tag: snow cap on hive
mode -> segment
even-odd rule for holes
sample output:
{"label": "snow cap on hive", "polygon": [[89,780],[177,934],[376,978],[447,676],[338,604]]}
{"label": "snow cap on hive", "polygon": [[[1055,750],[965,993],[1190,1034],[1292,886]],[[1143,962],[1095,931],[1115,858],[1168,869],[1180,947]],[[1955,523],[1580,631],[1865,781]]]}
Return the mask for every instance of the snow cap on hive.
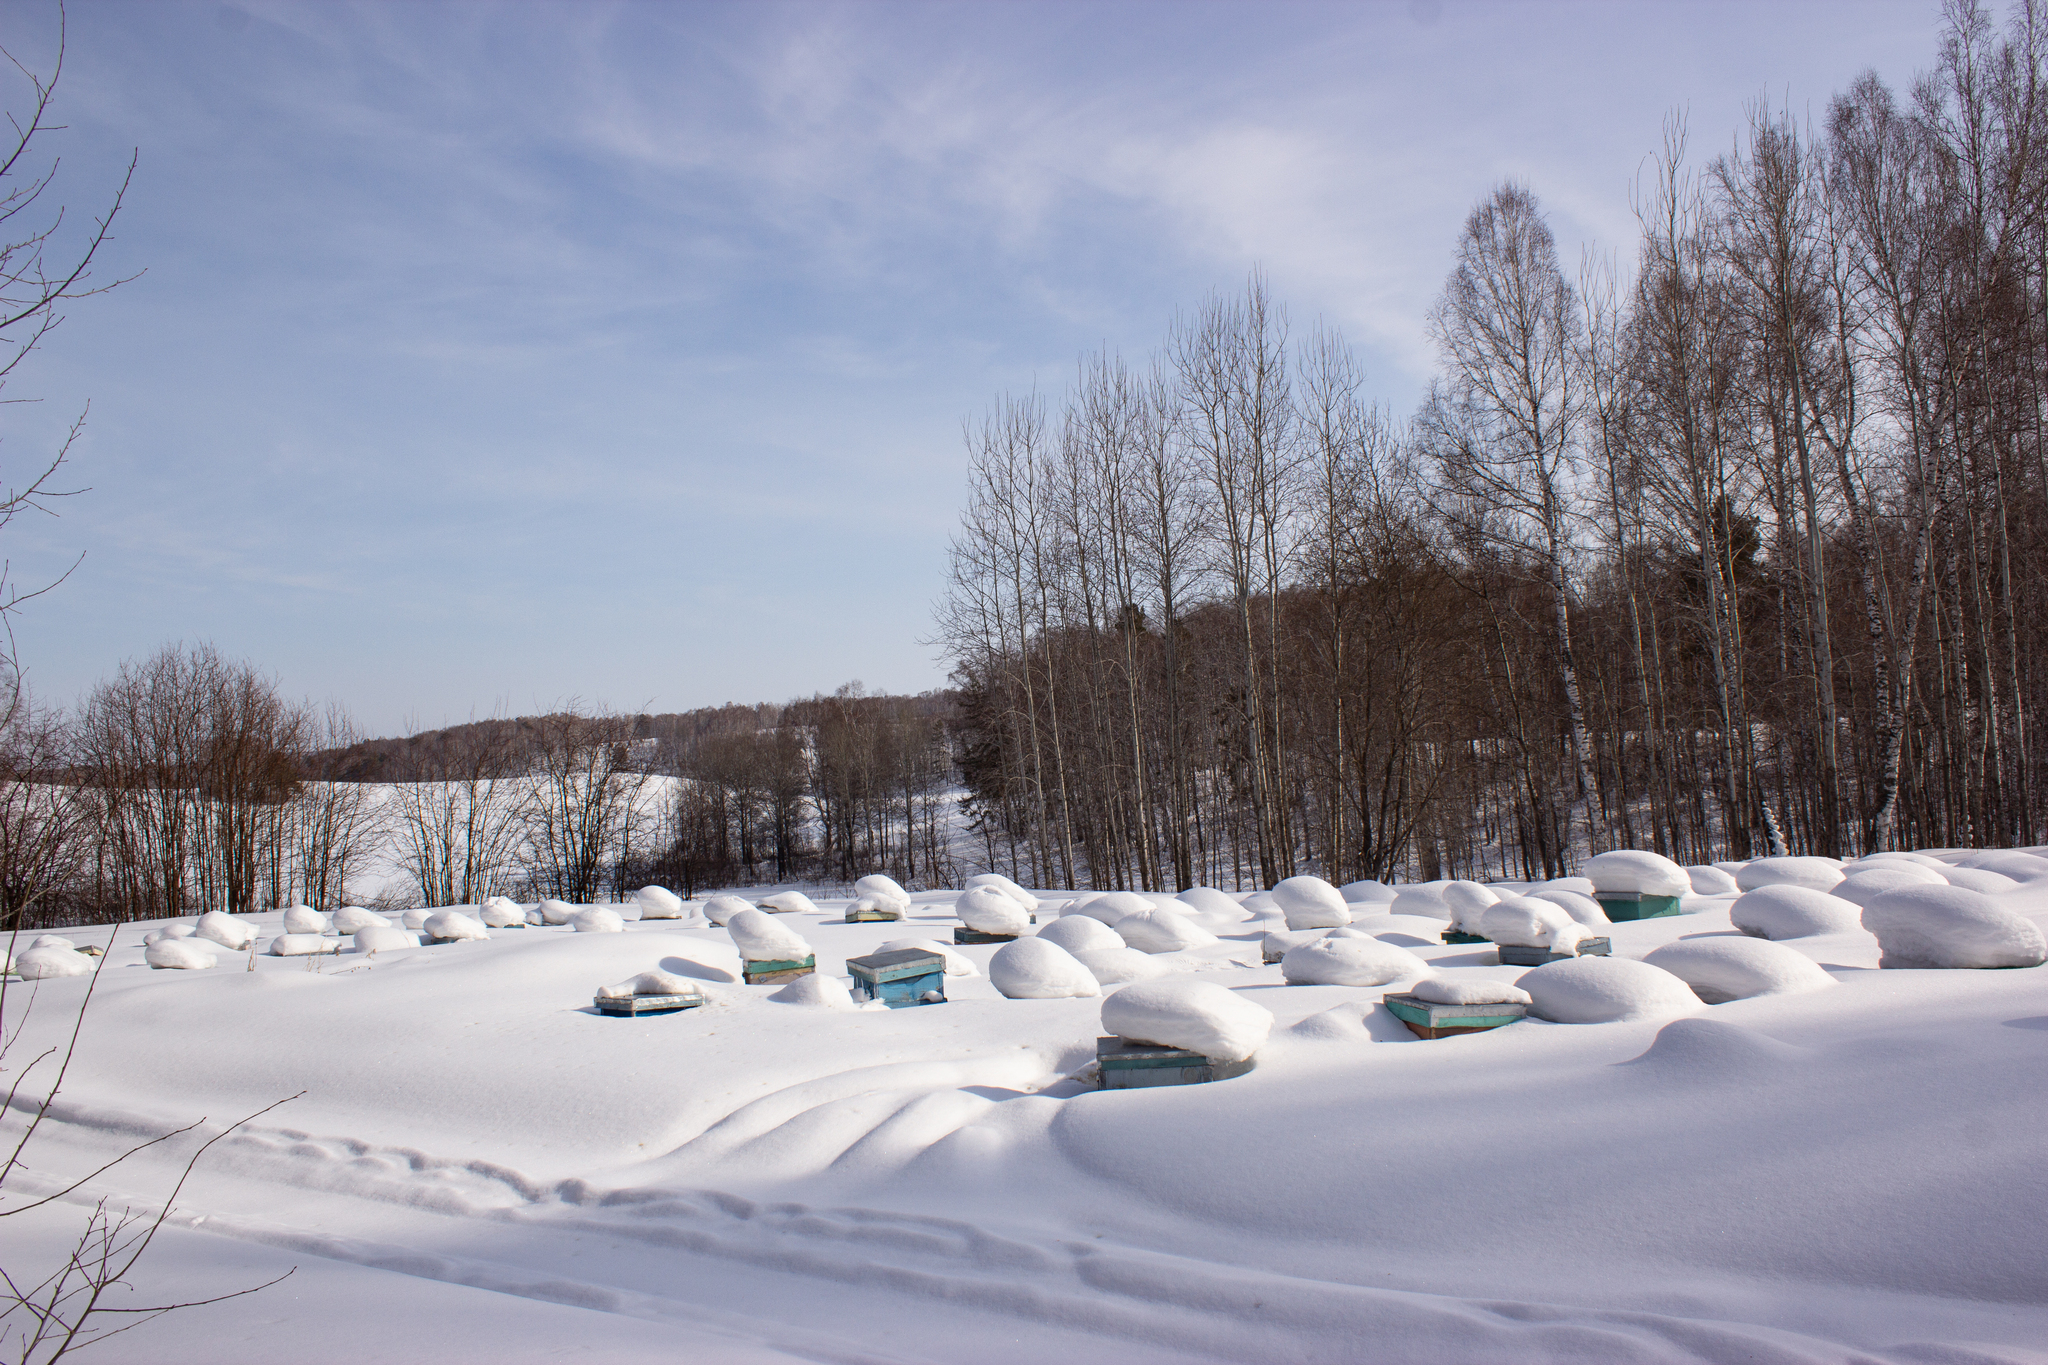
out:
{"label": "snow cap on hive", "polygon": [[1809,958],[1794,949],[1760,938],[1712,937],[1671,942],[1646,955],[1643,961],[1684,979],[1704,1003],[1715,1004],[1762,995],[1799,993],[1834,986],[1834,978]]}
{"label": "snow cap on hive", "polygon": [[406,930],[418,933],[423,931],[426,921],[433,912],[426,908],[413,908],[405,911],[402,916],[401,923]]}
{"label": "snow cap on hive", "polygon": [[853,999],[847,986],[841,979],[812,972],[795,979],[767,998],[773,1002],[836,1010],[852,1010],[860,1008]]}
{"label": "snow cap on hive", "polygon": [[1074,951],[1073,955],[1101,985],[1107,986],[1148,979],[1167,974],[1172,968],[1150,955],[1126,946],[1115,946]]}
{"label": "snow cap on hive", "polygon": [[524,907],[506,897],[494,896],[485,899],[480,908],[479,917],[486,927],[512,927],[524,924],[527,917]]}
{"label": "snow cap on hive", "polygon": [[980,886],[968,889],[954,902],[954,913],[969,929],[988,934],[1020,934],[1029,927],[1028,912],[1014,899],[994,887]]}
{"label": "snow cap on hive", "polygon": [[1552,901],[1520,896],[1511,896],[1487,908],[1480,918],[1480,934],[1495,943],[1531,947],[1548,947],[1566,927],[1581,927],[1568,910]]}
{"label": "snow cap on hive", "polygon": [[285,934],[303,935],[307,934],[318,935],[328,931],[327,917],[310,907],[303,905],[294,905],[283,911],[282,928]]}
{"label": "snow cap on hive", "polygon": [[207,969],[217,965],[214,955],[201,942],[191,938],[163,939],[148,946],[145,953],[145,961],[149,967],[161,969]]}
{"label": "snow cap on hive", "polygon": [[634,899],[639,908],[642,919],[679,919],[685,917],[685,902],[671,891],[663,887],[651,885],[640,888],[634,894]]}
{"label": "snow cap on hive", "polygon": [[1770,884],[1740,895],[1730,907],[1730,923],[1744,934],[1762,939],[1779,940],[1854,931],[1862,927],[1860,911],[1855,903],[1823,891],[1787,883]]}
{"label": "snow cap on hive", "polygon": [[1039,899],[1013,880],[996,873],[983,873],[969,878],[965,887],[970,890],[979,887],[990,887],[1013,899],[1029,914],[1036,914],[1041,907]]}
{"label": "snow cap on hive", "polygon": [[1596,891],[1658,896],[1681,896],[1692,891],[1692,881],[1684,868],[1664,856],[1644,850],[1623,849],[1604,852],[1588,860],[1581,869],[1582,875],[1591,880]]}
{"label": "snow cap on hive", "polygon": [[343,906],[334,913],[332,927],[337,934],[351,935],[365,928],[390,926],[390,920],[381,915],[358,906]]}
{"label": "snow cap on hive", "polygon": [[981,974],[972,959],[957,951],[954,946],[932,939],[903,938],[883,942],[875,951],[879,953],[903,950],[913,950],[931,953],[944,959],[946,976],[975,977]]}
{"label": "snow cap on hive", "polygon": [[1352,936],[1338,931],[1288,949],[1281,962],[1283,977],[1291,984],[1313,984],[1365,987],[1428,974],[1430,968],[1424,960],[1401,948],[1364,935]]}
{"label": "snow cap on hive", "polygon": [[1482,919],[1485,910],[1500,900],[1500,895],[1491,888],[1470,880],[1453,880],[1442,884],[1439,895],[1451,919],[1452,927],[1469,933]]}
{"label": "snow cap on hive", "polygon": [[1129,947],[1144,953],[1165,953],[1214,944],[1218,939],[1185,916],[1163,909],[1155,908],[1120,916],[1111,931]]}
{"label": "snow cap on hive", "polygon": [[1057,944],[1031,936],[1003,945],[990,959],[989,980],[1001,994],[1010,999],[1046,999],[1096,996],[1100,989],[1095,977],[1080,961]]}
{"label": "snow cap on hive", "polygon": [[69,948],[50,946],[38,946],[27,949],[13,959],[13,970],[23,979],[34,980],[91,974],[95,966],[93,958]]}
{"label": "snow cap on hive", "polygon": [[726,926],[732,917],[742,911],[754,909],[752,905],[742,898],[734,895],[718,895],[708,898],[704,903],[704,913],[713,925]]}
{"label": "snow cap on hive", "polygon": [[1199,886],[1180,892],[1175,898],[1195,914],[1211,919],[1234,923],[1245,919],[1243,907],[1231,896],[1215,888]]}
{"label": "snow cap on hive", "polygon": [[1884,892],[1914,885],[1948,885],[1948,879],[1931,868],[1903,862],[1864,867],[1852,864],[1846,870],[1851,873],[1829,890],[1828,894],[1852,902],[1860,907],[1868,905],[1872,899]]}
{"label": "snow cap on hive", "polygon": [[658,970],[649,970],[623,982],[601,988],[597,993],[599,997],[609,999],[626,999],[638,995],[672,995],[697,993],[699,989],[692,979]]}
{"label": "snow cap on hive", "polygon": [[1430,976],[1414,984],[1408,993],[1426,1002],[1447,1005],[1467,1005],[1513,1003],[1528,1004],[1531,999],[1529,993],[1514,984],[1480,978]]}
{"label": "snow cap on hive", "polygon": [[279,956],[312,955],[338,950],[338,941],[317,934],[307,933],[282,934],[271,940],[266,951],[271,955]]}
{"label": "snow cap on hive", "polygon": [[1958,865],[1965,868],[1996,872],[2023,883],[2048,879],[2048,860],[2034,854],[2018,850],[1989,850],[1971,854],[1959,860]]}
{"label": "snow cap on hive", "polygon": [[1842,865],[1831,858],[1808,856],[1777,856],[1753,860],[1742,865],[1735,875],[1739,890],[1750,891],[1773,885],[1794,885],[1822,891],[1829,890],[1843,879]]}
{"label": "snow cap on hive", "polygon": [[624,932],[624,918],[614,909],[604,906],[592,906],[580,910],[571,917],[570,922],[573,929],[579,933],[606,932]]}
{"label": "snow cap on hive", "polygon": [[757,907],[769,913],[794,913],[817,914],[822,913],[813,901],[803,892],[792,890],[765,897],[756,903]]}
{"label": "snow cap on hive", "polygon": [[1350,923],[1351,912],[1340,892],[1323,878],[1303,875],[1285,878],[1272,888],[1271,895],[1285,916],[1288,929],[1295,930],[1341,926]]}
{"label": "snow cap on hive", "polygon": [[1734,895],[1739,889],[1734,877],[1720,868],[1710,865],[1688,865],[1685,869],[1694,895]]}
{"label": "snow cap on hive", "polygon": [[1955,886],[1915,886],[1884,892],[1865,906],[1860,917],[1864,927],[1877,936],[1882,953],[1881,968],[1997,968],[2037,966],[2048,960],[2048,941],[2033,921],[2003,908],[1982,894]]}
{"label": "snow cap on hive", "polygon": [[1444,899],[1443,890],[1448,882],[1439,880],[1430,882],[1402,885],[1389,906],[1389,913],[1419,916],[1441,920],[1451,920],[1455,915]]}
{"label": "snow cap on hive", "polygon": [[800,961],[812,956],[812,947],[800,935],[767,913],[751,907],[745,907],[730,916],[725,925],[743,959],[750,962],[775,961]]}
{"label": "snow cap on hive", "polygon": [[1532,1015],[1558,1023],[1600,1023],[1624,1020],[1674,1017],[1699,1011],[1702,1002],[1687,983],[1670,972],[1643,962],[1624,958],[1585,956],[1551,962],[1523,974],[1515,984],[1530,994]]}
{"label": "snow cap on hive", "polygon": [[467,941],[486,940],[490,937],[487,928],[480,921],[455,909],[446,909],[430,915],[424,920],[423,929],[426,934],[436,939],[447,941]]}
{"label": "snow cap on hive", "polygon": [[909,894],[894,880],[882,874],[870,874],[859,879],[854,886],[855,895],[869,895],[886,900],[900,909],[907,911],[911,903]]}
{"label": "snow cap on hive", "polygon": [[1054,943],[1070,953],[1077,954],[1090,951],[1123,950],[1129,947],[1114,929],[1093,917],[1078,914],[1063,916],[1040,930],[1037,936],[1041,940]]}
{"label": "snow cap on hive", "polygon": [[1251,1056],[1268,1037],[1274,1021],[1269,1010],[1219,985],[1182,975],[1176,975],[1123,987],[1104,999],[1101,1014],[1104,1029],[1130,1042],[1191,1050],[1217,1062],[1235,1062]]}
{"label": "snow cap on hive", "polygon": [[1588,895],[1566,889],[1546,887],[1531,892],[1529,898],[1551,902],[1563,909],[1577,922],[1595,930],[1613,927],[1611,922],[1598,902]]}
{"label": "snow cap on hive", "polygon": [[353,937],[354,948],[361,953],[369,953],[415,947],[419,946],[419,940],[414,933],[392,926],[368,926],[357,931]]}
{"label": "snow cap on hive", "polygon": [[569,903],[555,899],[544,899],[539,902],[538,909],[544,924],[551,925],[564,925],[569,923],[575,915],[577,907]]}
{"label": "snow cap on hive", "polygon": [[1348,904],[1365,904],[1386,905],[1392,902],[1397,894],[1396,889],[1374,879],[1364,879],[1345,884],[1338,890]]}
{"label": "snow cap on hive", "polygon": [[218,944],[231,950],[239,951],[247,949],[255,936],[255,931],[248,925],[222,912],[210,911],[200,916],[195,926],[195,936]]}

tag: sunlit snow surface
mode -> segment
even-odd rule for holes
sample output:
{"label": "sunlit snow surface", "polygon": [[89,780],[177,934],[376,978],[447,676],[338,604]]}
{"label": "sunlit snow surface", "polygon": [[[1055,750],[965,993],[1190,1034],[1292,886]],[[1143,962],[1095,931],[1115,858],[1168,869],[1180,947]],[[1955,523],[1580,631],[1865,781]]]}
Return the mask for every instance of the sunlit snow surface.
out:
{"label": "sunlit snow surface", "polygon": [[[889,1011],[817,1008],[780,984],[746,987],[727,931],[634,918],[623,933],[494,928],[488,941],[310,958],[220,953],[216,968],[167,972],[143,966],[142,925],[123,926],[100,974],[78,1054],[20,1191],[203,1115],[213,1126],[305,1091],[208,1153],[139,1278],[144,1296],[204,1297],[299,1269],[263,1294],[167,1317],[98,1349],[99,1361],[1166,1361],[2048,1361],[2048,970],[1877,970],[1877,942],[1862,931],[1783,941],[1830,973],[1841,988],[1736,1000],[1674,1017],[1582,1026],[1528,1020],[1481,1035],[1420,1042],[1377,1003],[1387,987],[1289,986],[1259,955],[1278,908],[1203,920],[1218,942],[1149,959],[1239,993],[1278,1017],[1253,1073],[1213,1085],[1099,1093],[1070,1078],[1094,1058],[1101,998],[1005,1000],[987,978],[995,945],[961,947],[982,974],[946,977],[947,1005]],[[824,974],[892,939],[950,939],[954,891],[917,894],[904,921],[845,925],[841,900],[775,919],[810,942]],[[598,1016],[596,990],[653,969],[695,979],[704,1008],[641,1019]],[[1625,959],[1681,939],[1730,934],[1729,896],[1687,896],[1684,915],[1603,929]],[[1434,946],[1380,917],[1390,940],[1450,977],[1514,981],[1488,945]],[[8,987],[10,1017],[35,996],[28,1043],[54,1040],[90,981],[69,977]],[[143,1205],[168,1189],[171,1163],[151,1155],[99,1177],[88,1192]],[[77,1203],[5,1229],[16,1263],[55,1250]],[[2048,919],[2046,880],[1993,897],[2038,923]],[[1042,891],[1041,930],[1067,897]],[[254,916],[264,945],[282,925]]]}

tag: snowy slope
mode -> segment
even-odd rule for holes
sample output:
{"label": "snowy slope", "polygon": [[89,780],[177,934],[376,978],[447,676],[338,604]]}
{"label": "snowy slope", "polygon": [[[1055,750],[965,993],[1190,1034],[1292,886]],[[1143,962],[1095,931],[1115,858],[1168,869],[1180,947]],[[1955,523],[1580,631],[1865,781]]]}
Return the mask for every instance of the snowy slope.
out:
{"label": "snowy slope", "polygon": [[[1252,1074],[1210,1086],[1098,1093],[1070,1077],[1093,1058],[1100,999],[1004,1000],[985,979],[992,946],[961,948],[983,975],[948,978],[948,1005],[889,1012],[803,1008],[744,984],[725,930],[645,921],[620,934],[494,929],[491,941],[315,959],[223,956],[213,971],[146,970],[135,925],[117,936],[31,1182],[90,1167],[143,1136],[205,1116],[217,1123],[306,1092],[210,1152],[142,1279],[148,1292],[216,1293],[299,1267],[262,1295],[175,1315],[102,1347],[102,1360],[575,1359],[1129,1361],[2048,1361],[2048,1183],[2041,1081],[2048,1075],[2048,970],[1878,970],[1876,941],[1862,932],[1787,942],[1833,976],[1837,988],[1698,1007],[1681,1016],[1587,1026],[1524,1021],[1484,1035],[1420,1042],[1376,1003],[1391,987],[1288,986],[1259,956],[1269,911],[1213,927],[1219,942],[1157,959],[1258,1001],[1278,1020]],[[841,924],[837,913],[777,916],[811,941],[823,973],[891,938],[950,938],[952,893],[924,893],[904,924]],[[594,990],[653,967],[697,978],[711,1003],[683,1014],[631,1020],[596,1016]],[[1728,897],[1689,897],[1684,915],[1603,930],[1629,959],[1680,939],[1731,935]],[[1378,930],[1451,975],[1513,981],[1488,945],[1428,945],[1410,922]],[[55,1037],[89,982],[38,982],[29,1037]],[[151,1157],[115,1169],[92,1187],[139,1201],[162,1195],[169,1164]],[[1998,896],[2007,907],[2048,920],[2047,881]],[[54,1247],[62,1219],[47,1216],[18,1245]]]}

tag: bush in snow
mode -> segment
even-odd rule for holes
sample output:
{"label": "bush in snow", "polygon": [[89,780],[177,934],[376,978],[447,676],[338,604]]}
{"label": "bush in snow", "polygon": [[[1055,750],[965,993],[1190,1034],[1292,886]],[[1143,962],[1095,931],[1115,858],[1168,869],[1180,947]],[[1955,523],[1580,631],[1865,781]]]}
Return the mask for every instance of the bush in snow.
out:
{"label": "bush in snow", "polygon": [[94,959],[69,948],[40,946],[30,948],[14,958],[13,969],[22,979],[32,980],[90,974],[94,969]]}
{"label": "bush in snow", "polygon": [[1125,942],[1112,928],[1100,921],[1085,915],[1063,916],[1040,930],[1036,937],[1056,944],[1070,953],[1127,948]]}
{"label": "bush in snow", "polygon": [[968,928],[981,933],[1013,935],[1024,932],[1029,926],[1028,912],[1014,899],[995,887],[981,886],[968,889],[956,901],[953,908],[955,914]]}
{"label": "bush in snow", "polygon": [[1322,878],[1306,875],[1285,878],[1272,888],[1271,896],[1286,918],[1287,927],[1292,930],[1338,927],[1349,923],[1351,918],[1349,907],[1335,887]]}
{"label": "bush in snow", "polygon": [[1779,940],[1859,930],[1862,926],[1860,912],[1856,904],[1823,891],[1790,884],[1773,884],[1743,894],[1730,906],[1731,924],[1746,935],[1764,939]]}
{"label": "bush in snow", "polygon": [[1265,1041],[1273,1025],[1273,1015],[1264,1008],[1219,985],[1180,975],[1128,985],[1104,998],[1101,1011],[1103,1029],[1130,1042],[1191,1050],[1217,1062],[1239,1061],[1251,1056]]}
{"label": "bush in snow", "polygon": [[554,899],[542,899],[537,907],[544,924],[551,925],[567,925],[576,913],[576,907],[569,903]]}
{"label": "bush in snow", "polygon": [[1572,890],[1544,887],[1531,892],[1528,898],[1555,903],[1580,924],[1592,929],[1612,928],[1612,923],[1598,902],[1590,896]]}
{"label": "bush in snow", "polygon": [[777,961],[800,961],[812,956],[812,946],[797,933],[767,913],[751,907],[745,907],[730,916],[725,925],[743,959],[750,962]]}
{"label": "bush in snow", "polygon": [[148,946],[145,952],[145,961],[149,967],[159,969],[208,969],[217,965],[214,955],[196,939],[162,939]]}
{"label": "bush in snow", "polygon": [[818,914],[822,913],[813,901],[802,892],[793,890],[779,893],[764,898],[756,903],[756,907],[771,913],[795,913]]}
{"label": "bush in snow", "polygon": [[1709,865],[1690,865],[1685,868],[1693,893],[1700,895],[1734,895],[1740,889],[1734,877],[1720,868]]}
{"label": "bush in snow", "polygon": [[1625,849],[1602,853],[1588,860],[1582,868],[1582,875],[1591,881],[1596,891],[1647,896],[1681,896],[1693,890],[1691,880],[1686,870],[1670,859],[1649,851]]}
{"label": "bush in snow", "polygon": [[485,926],[506,928],[524,925],[527,919],[526,912],[522,906],[504,897],[488,897],[480,908],[479,917]]}
{"label": "bush in snow", "polygon": [[1983,894],[1954,886],[1915,886],[1884,892],[1862,909],[1862,925],[1877,936],[1882,953],[1881,968],[1994,968],[2039,966],[2048,958],[2048,943],[2038,925],[1999,906]]}
{"label": "bush in snow", "polygon": [[916,939],[904,938],[885,942],[877,948],[877,953],[901,950],[918,950],[938,955],[945,960],[945,972],[947,976],[975,977],[981,974],[971,958],[957,951],[954,946],[931,939]]}
{"label": "bush in snow", "polygon": [[1414,984],[1408,992],[1424,1002],[1447,1005],[1474,1004],[1530,1003],[1531,997],[1528,992],[1510,983],[1480,978],[1430,976]]}
{"label": "bush in snow", "polygon": [[838,978],[813,972],[795,979],[767,998],[773,1002],[837,1010],[853,1010],[859,1008],[853,1000],[846,984]]}
{"label": "bush in snow", "polygon": [[732,895],[719,895],[708,898],[704,903],[704,913],[713,925],[724,926],[728,924],[731,918],[742,911],[755,909],[752,905],[743,898]]}
{"label": "bush in snow", "polygon": [[634,892],[634,899],[639,908],[642,919],[679,919],[685,917],[685,902],[668,889],[658,886],[645,886]]}
{"label": "bush in snow", "polygon": [[1149,954],[1125,946],[1072,950],[1075,957],[1101,985],[1107,986],[1148,979],[1167,974],[1172,969]]}
{"label": "bush in snow", "polygon": [[1194,913],[1206,918],[1224,920],[1232,923],[1245,919],[1245,913],[1241,905],[1231,896],[1215,888],[1200,886],[1181,892],[1175,899],[1183,903]]}
{"label": "bush in snow", "polygon": [[637,995],[669,995],[694,993],[699,989],[692,979],[657,970],[650,970],[623,982],[601,988],[596,995],[606,999],[627,999]]}
{"label": "bush in snow", "polygon": [[428,916],[424,921],[423,930],[430,937],[444,941],[464,941],[487,940],[489,936],[486,926],[474,918],[454,909],[448,909]]}
{"label": "bush in snow", "polygon": [[1164,953],[1209,945],[1217,942],[1217,938],[1186,917],[1170,911],[1155,908],[1120,916],[1111,929],[1128,947],[1144,953]]}
{"label": "bush in snow", "polygon": [[1810,959],[1793,949],[1759,938],[1721,936],[1682,940],[1661,947],[1646,955],[1643,961],[1672,973],[1688,983],[1703,1003],[1714,1004],[1761,995],[1798,993],[1833,986],[1834,978]]}
{"label": "bush in snow", "polygon": [[391,951],[419,946],[418,936],[413,932],[389,925],[367,927],[357,931],[353,937],[353,946],[357,952],[366,954],[383,951]]}
{"label": "bush in snow", "polygon": [[1826,892],[1843,879],[1842,865],[1832,858],[1803,856],[1780,856],[1757,859],[1741,865],[1735,876],[1739,890],[1747,892],[1774,885],[1798,886]]}
{"label": "bush in snow", "polygon": [[1445,880],[1400,886],[1389,908],[1389,913],[1420,916],[1441,920],[1449,920],[1455,917],[1444,898],[1443,890],[1448,884]]}
{"label": "bush in snow", "polygon": [[352,935],[365,928],[380,927],[389,927],[391,922],[384,916],[360,907],[344,906],[335,912],[332,923],[335,933],[343,935]]}
{"label": "bush in snow", "polygon": [[1854,871],[1827,892],[1832,896],[1849,901],[1860,907],[1866,905],[1880,893],[1914,885],[1947,885],[1947,879],[1931,869],[1908,863],[1893,863]]}
{"label": "bush in snow", "polygon": [[880,874],[872,874],[861,878],[854,885],[855,895],[870,895],[886,901],[897,909],[907,912],[911,903],[909,894],[891,878]]}
{"label": "bush in snow", "polygon": [[318,934],[306,933],[278,935],[271,940],[266,951],[272,956],[314,955],[338,950],[338,941]]}
{"label": "bush in snow", "polygon": [[1522,975],[1515,984],[1530,994],[1530,1013],[1557,1023],[1597,1023],[1681,1015],[1699,1010],[1701,1002],[1687,983],[1669,972],[1641,961],[1622,958],[1589,956],[1569,958],[1545,964]]}
{"label": "bush in snow", "polygon": [[318,911],[303,905],[294,905],[285,910],[281,921],[284,934],[317,935],[327,932],[329,926],[327,918]]}
{"label": "bush in snow", "polygon": [[215,943],[234,951],[246,950],[255,937],[255,931],[246,924],[222,912],[212,911],[200,916],[195,926],[195,936]]}
{"label": "bush in snow", "polygon": [[1031,937],[1003,945],[992,957],[989,966],[989,980],[1003,996],[1013,999],[1043,999],[1096,996],[1100,987],[1093,974],[1076,958],[1058,945],[1041,938]]}
{"label": "bush in snow", "polygon": [[1312,984],[1367,987],[1428,974],[1428,963],[1403,949],[1367,936],[1329,934],[1291,948],[1280,962],[1285,980],[1291,984]]}
{"label": "bush in snow", "polygon": [[576,933],[611,933],[624,932],[624,919],[617,911],[609,907],[595,906],[580,910],[570,918],[570,924]]}

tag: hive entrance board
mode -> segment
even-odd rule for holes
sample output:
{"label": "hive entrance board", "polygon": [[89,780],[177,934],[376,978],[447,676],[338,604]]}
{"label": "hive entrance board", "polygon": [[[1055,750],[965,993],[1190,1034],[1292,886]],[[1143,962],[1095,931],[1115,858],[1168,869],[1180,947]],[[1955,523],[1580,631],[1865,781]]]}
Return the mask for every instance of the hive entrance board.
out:
{"label": "hive entrance board", "polygon": [[1474,1004],[1442,1004],[1421,1000],[1410,993],[1386,995],[1383,1000],[1389,1010],[1421,1039],[1436,1039],[1461,1034],[1487,1031],[1525,1017],[1528,1006],[1518,1003]]}
{"label": "hive entrance board", "polygon": [[1221,1063],[1195,1051],[1126,1040],[1120,1037],[1102,1037],[1098,1039],[1098,1088],[1105,1090],[1206,1083],[1236,1077],[1254,1069],[1255,1058]]}
{"label": "hive entrance board", "polygon": [[1500,960],[1503,965],[1527,966],[1532,967],[1577,956],[1608,956],[1611,952],[1611,941],[1604,936],[1579,940],[1576,953],[1560,953],[1545,947],[1503,944],[1498,946]]}
{"label": "hive entrance board", "polygon": [[945,962],[941,955],[918,949],[899,949],[846,960],[846,966],[853,979],[852,994],[857,1001],[879,1000],[892,1009],[945,1002],[944,986]]}
{"label": "hive entrance board", "polygon": [[748,961],[744,964],[744,981],[748,985],[777,983],[796,979],[801,976],[814,973],[815,967],[815,954],[800,960],[782,960]]}

